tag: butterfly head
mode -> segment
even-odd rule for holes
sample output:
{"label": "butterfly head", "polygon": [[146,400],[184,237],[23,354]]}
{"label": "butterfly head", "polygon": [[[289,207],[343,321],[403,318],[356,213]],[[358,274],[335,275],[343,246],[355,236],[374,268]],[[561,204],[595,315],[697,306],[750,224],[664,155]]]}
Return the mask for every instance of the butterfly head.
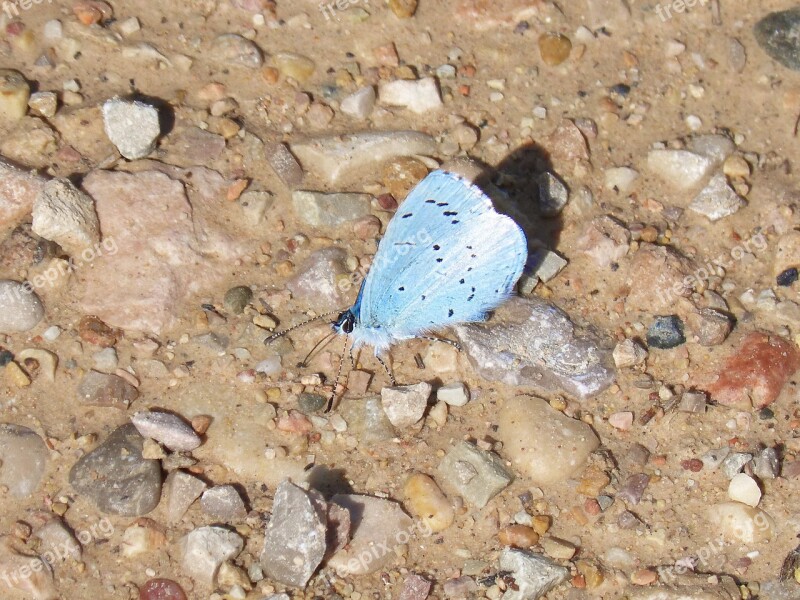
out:
{"label": "butterfly head", "polygon": [[355,327],[357,320],[355,315],[351,309],[348,309],[340,314],[333,324],[333,329],[338,333],[348,335],[352,333]]}

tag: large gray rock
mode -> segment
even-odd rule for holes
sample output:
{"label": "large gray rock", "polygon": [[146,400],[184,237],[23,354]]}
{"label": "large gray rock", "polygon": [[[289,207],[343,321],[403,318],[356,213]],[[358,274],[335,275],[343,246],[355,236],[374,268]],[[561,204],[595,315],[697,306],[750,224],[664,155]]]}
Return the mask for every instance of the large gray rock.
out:
{"label": "large gray rock", "polygon": [[466,501],[480,508],[484,507],[492,498],[498,494],[513,481],[514,477],[512,473],[506,469],[503,460],[493,453],[483,450],[468,442],[462,441],[451,449],[445,456],[438,467],[437,472],[443,484],[451,488],[461,495]]}
{"label": "large gray rock", "polygon": [[580,331],[562,310],[538,298],[513,298],[497,311],[492,322],[460,325],[455,330],[474,367],[484,378],[516,386],[530,386],[548,393],[565,392],[582,399],[597,396],[614,382],[615,374],[610,349],[601,347],[598,335],[590,330]]}
{"label": "large gray rock", "polygon": [[0,485],[7,486],[11,495],[18,498],[25,498],[31,495],[37,487],[45,471],[48,457],[48,450],[43,440],[33,431],[25,427],[12,424],[0,424]]}
{"label": "large gray rock", "polygon": [[308,492],[288,481],[284,481],[278,487],[275,494],[272,514],[267,529],[261,559],[261,564],[267,576],[279,582],[303,589],[325,556],[326,546],[327,513],[325,502],[317,492]]}
{"label": "large gray rock", "polygon": [[73,467],[70,473],[69,481],[76,491],[92,500],[102,512],[124,516],[139,516],[149,513],[157,506],[161,492],[161,469],[159,461],[142,458],[142,451],[144,439],[132,424],[126,424],[113,431],[101,445],[80,459]]}
{"label": "large gray rock", "polygon": [[754,36],[760,47],[774,59],[789,69],[800,71],[800,7],[796,6],[784,11],[769,13],[756,24],[753,30]]}
{"label": "large gray rock", "polygon": [[535,600],[548,592],[567,578],[569,574],[569,570],[540,555],[518,549],[505,548],[500,557],[500,569],[504,571],[510,571],[516,585],[506,591],[501,600]]}

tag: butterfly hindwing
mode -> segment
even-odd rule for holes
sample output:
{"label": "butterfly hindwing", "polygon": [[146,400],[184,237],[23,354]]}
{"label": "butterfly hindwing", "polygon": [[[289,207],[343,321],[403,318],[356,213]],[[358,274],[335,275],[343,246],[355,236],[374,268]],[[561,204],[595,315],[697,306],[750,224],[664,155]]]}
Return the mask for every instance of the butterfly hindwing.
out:
{"label": "butterfly hindwing", "polygon": [[365,328],[378,328],[394,339],[405,339],[449,324],[482,320],[486,312],[494,308],[507,298],[520,275],[527,256],[527,245],[524,234],[513,220],[495,211],[490,200],[480,189],[457,176],[444,171],[434,171],[414,188],[398,210],[388,227],[363,286],[359,308],[359,324]]}

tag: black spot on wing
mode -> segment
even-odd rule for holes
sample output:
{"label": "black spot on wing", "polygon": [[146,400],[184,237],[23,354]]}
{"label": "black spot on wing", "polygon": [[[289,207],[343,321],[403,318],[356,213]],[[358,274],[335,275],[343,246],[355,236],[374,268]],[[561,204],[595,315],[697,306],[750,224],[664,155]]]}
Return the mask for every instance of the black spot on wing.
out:
{"label": "black spot on wing", "polygon": [[452,224],[454,225],[459,223],[461,221],[457,220],[452,220],[451,223]]}
{"label": "black spot on wing", "polygon": [[[436,204],[440,207],[448,206],[450,204],[446,202],[440,202]],[[446,211],[445,214],[447,214]]]}
{"label": "black spot on wing", "polygon": [[398,291],[404,291],[405,289],[405,287],[404,286],[400,286],[398,289]]}
{"label": "black spot on wing", "polygon": [[433,199],[428,199],[424,202],[430,204],[434,204],[437,202]]}
{"label": "black spot on wing", "polygon": [[453,309],[449,309],[448,312],[448,317],[452,317],[454,313]]}
{"label": "black spot on wing", "polygon": [[436,262],[439,263],[443,262],[443,258],[438,258],[437,257]]}
{"label": "black spot on wing", "polygon": [[444,211],[443,214],[445,216],[457,216],[458,214],[458,212],[454,211]]}
{"label": "black spot on wing", "polygon": [[441,249],[440,245],[436,244],[434,244],[433,247],[434,250],[437,251]]}
{"label": "black spot on wing", "polygon": [[412,213],[405,213],[407,214],[403,214],[401,218],[408,218],[412,216],[414,214]]}

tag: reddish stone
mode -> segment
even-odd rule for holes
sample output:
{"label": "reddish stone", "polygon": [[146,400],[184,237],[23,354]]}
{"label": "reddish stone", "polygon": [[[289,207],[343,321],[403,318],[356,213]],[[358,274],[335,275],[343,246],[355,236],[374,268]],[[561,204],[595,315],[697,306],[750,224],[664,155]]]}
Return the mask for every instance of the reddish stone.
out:
{"label": "reddish stone", "polygon": [[702,470],[703,466],[703,462],[698,459],[688,459],[681,461],[681,467],[685,470],[694,472],[698,472]]}
{"label": "reddish stone", "polygon": [[585,513],[591,516],[596,516],[598,515],[603,511],[598,501],[594,498],[587,498],[584,503],[584,509]]}
{"label": "reddish stone", "polygon": [[307,433],[313,430],[313,425],[306,416],[299,412],[291,409],[287,414],[280,417],[277,422],[277,429],[281,431],[292,433],[303,434]]}
{"label": "reddish stone", "polygon": [[800,460],[794,460],[796,461],[788,462],[784,463],[781,470],[781,477],[788,479],[792,479],[800,477]]}
{"label": "reddish stone", "polygon": [[747,335],[742,341],[739,347],[726,361],[719,373],[718,379],[707,388],[710,395],[718,403],[742,409],[762,408],[771,404],[776,400],[789,377],[800,367],[800,351],[790,342],[778,336],[771,336],[758,332],[754,332]]}
{"label": "reddish stone", "polygon": [[420,576],[414,573],[410,573],[404,581],[403,587],[398,600],[426,600],[429,595],[431,587],[431,582]]}
{"label": "reddish stone", "polygon": [[398,205],[397,201],[392,194],[388,193],[378,195],[377,201],[381,209],[387,211],[394,211],[397,209]]}
{"label": "reddish stone", "polygon": [[169,579],[151,579],[144,584],[139,590],[139,596],[140,600],[187,600],[185,593],[179,584]]}
{"label": "reddish stone", "polygon": [[112,347],[122,335],[121,331],[110,327],[96,316],[85,316],[79,321],[78,332],[81,339],[89,343],[102,347]]}

